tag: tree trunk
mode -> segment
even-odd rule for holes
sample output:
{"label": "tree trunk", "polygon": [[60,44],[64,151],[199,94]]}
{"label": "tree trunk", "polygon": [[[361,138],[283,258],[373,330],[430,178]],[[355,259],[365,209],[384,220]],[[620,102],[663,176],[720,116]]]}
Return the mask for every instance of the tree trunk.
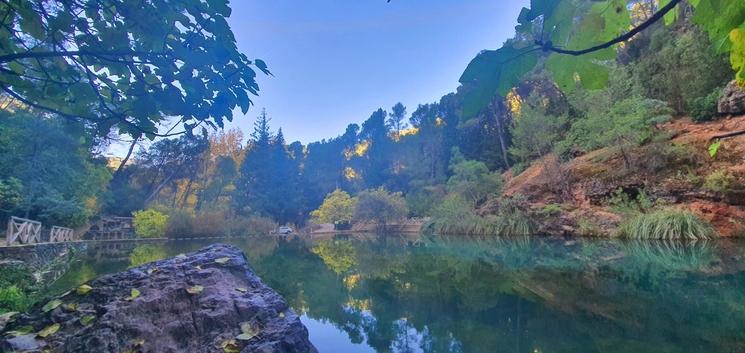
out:
{"label": "tree trunk", "polygon": [[122,160],[120,164],[114,174],[114,178],[115,177],[122,171],[124,167],[127,163],[131,156],[133,152],[133,150],[139,140],[139,137],[135,137],[132,141],[128,149],[128,151],[126,155]]}

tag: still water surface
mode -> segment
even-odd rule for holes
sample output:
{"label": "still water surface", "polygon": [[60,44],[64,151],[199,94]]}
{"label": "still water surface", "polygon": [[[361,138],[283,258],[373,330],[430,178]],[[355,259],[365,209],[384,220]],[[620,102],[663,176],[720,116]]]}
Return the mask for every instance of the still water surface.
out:
{"label": "still water surface", "polygon": [[383,236],[339,236],[308,240],[269,237],[237,240],[182,241],[111,248],[90,248],[89,256],[73,264],[72,269],[53,285],[52,291],[61,292],[101,274],[123,270],[130,266],[194,250],[217,241],[233,244],[243,249],[255,271],[299,313],[309,330],[310,338],[320,352],[371,353],[438,352],[490,353],[499,352],[745,352],[745,244],[731,241],[683,243],[677,242],[622,242],[602,240],[567,240],[547,238],[471,238]]}

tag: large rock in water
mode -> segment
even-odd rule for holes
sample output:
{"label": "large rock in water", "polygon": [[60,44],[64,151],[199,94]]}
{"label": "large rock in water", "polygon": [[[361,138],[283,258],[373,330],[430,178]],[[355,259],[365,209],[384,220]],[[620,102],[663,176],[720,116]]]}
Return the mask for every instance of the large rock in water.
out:
{"label": "large rock in water", "polygon": [[745,87],[741,86],[735,81],[731,81],[724,90],[718,104],[718,112],[722,114],[745,114]]}
{"label": "large rock in water", "polygon": [[29,313],[16,316],[7,326],[0,345],[0,351],[61,352],[111,352],[115,353],[132,352],[247,352],[318,353],[308,339],[308,332],[295,313],[277,293],[267,286],[252,272],[240,250],[232,246],[217,244],[187,255],[151,263],[116,274],[104,276],[92,281],[85,287],[70,292],[43,307],[39,305]]}

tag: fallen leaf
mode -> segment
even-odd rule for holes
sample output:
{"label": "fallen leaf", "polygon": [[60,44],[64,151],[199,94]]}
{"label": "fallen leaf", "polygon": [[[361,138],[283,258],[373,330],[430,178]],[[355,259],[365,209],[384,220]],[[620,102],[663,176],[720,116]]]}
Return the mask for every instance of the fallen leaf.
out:
{"label": "fallen leaf", "polygon": [[76,294],[80,295],[84,295],[88,293],[93,289],[90,285],[84,284],[76,288]]}
{"label": "fallen leaf", "polygon": [[199,294],[203,291],[204,287],[200,285],[196,285],[186,289],[186,291],[190,294]]}
{"label": "fallen leaf", "polygon": [[254,328],[256,327],[250,323],[247,322],[241,323],[241,331],[242,333],[237,336],[236,335],[236,339],[245,341],[253,338],[257,336],[259,332],[258,333],[258,329]]}
{"label": "fallen leaf", "polygon": [[157,268],[151,268],[147,270],[147,273],[150,275],[159,271],[159,269]]}
{"label": "fallen leaf", "polygon": [[248,291],[248,289],[244,287],[236,287],[238,288],[234,288],[238,291],[242,293],[247,293]]}
{"label": "fallen leaf", "polygon": [[137,289],[133,288],[132,290],[131,288],[131,292],[129,297],[125,298],[125,300],[130,301],[131,301],[140,296],[141,292]]}
{"label": "fallen leaf", "polygon": [[174,257],[177,259],[185,259],[188,257],[184,254],[179,254]]}
{"label": "fallen leaf", "polygon": [[77,310],[77,306],[79,306],[75,303],[70,303],[66,304],[63,304],[62,307],[64,311],[69,312],[74,312]]}
{"label": "fallen leaf", "polygon": [[54,299],[45,304],[42,308],[43,313],[44,312],[48,312],[56,308],[62,304],[62,301],[58,299]]}
{"label": "fallen leaf", "polygon": [[225,264],[231,259],[228,257],[222,257],[215,260],[215,262],[219,264]]}
{"label": "fallen leaf", "polygon": [[279,315],[280,318],[285,318],[285,314],[284,312],[280,312]]}
{"label": "fallen leaf", "polygon": [[142,347],[144,345],[145,341],[145,339],[140,338],[132,341],[132,345],[135,347]]}
{"label": "fallen leaf", "polygon": [[37,333],[37,336],[44,338],[54,334],[55,333],[60,329],[60,325],[59,323],[55,323],[46,327]]}
{"label": "fallen leaf", "polygon": [[194,267],[196,268],[194,269],[200,270],[201,272],[202,268],[202,267],[198,265]]}
{"label": "fallen leaf", "polygon": [[82,325],[87,326],[91,324],[96,318],[95,316],[91,315],[87,315],[85,316],[84,316],[79,320]]}
{"label": "fallen leaf", "polygon": [[236,341],[233,339],[229,339],[224,341],[223,341],[220,346],[223,350],[224,353],[239,353],[240,351]]}
{"label": "fallen leaf", "polygon": [[18,328],[15,330],[6,332],[7,335],[16,336],[26,335],[34,331],[33,327],[29,325],[25,325],[27,326],[22,326]]}

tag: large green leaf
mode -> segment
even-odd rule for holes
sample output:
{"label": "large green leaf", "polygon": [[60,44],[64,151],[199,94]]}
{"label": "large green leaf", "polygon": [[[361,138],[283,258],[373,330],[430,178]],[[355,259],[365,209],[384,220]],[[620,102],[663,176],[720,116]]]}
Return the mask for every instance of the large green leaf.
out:
{"label": "large green leaf", "polygon": [[523,48],[518,48],[511,46],[505,46],[497,50],[483,51],[472,60],[459,80],[465,87],[463,110],[464,117],[469,118],[474,116],[487,106],[496,95],[504,95],[512,88],[517,85],[525,74],[535,67],[538,59],[537,52],[529,47]]}

